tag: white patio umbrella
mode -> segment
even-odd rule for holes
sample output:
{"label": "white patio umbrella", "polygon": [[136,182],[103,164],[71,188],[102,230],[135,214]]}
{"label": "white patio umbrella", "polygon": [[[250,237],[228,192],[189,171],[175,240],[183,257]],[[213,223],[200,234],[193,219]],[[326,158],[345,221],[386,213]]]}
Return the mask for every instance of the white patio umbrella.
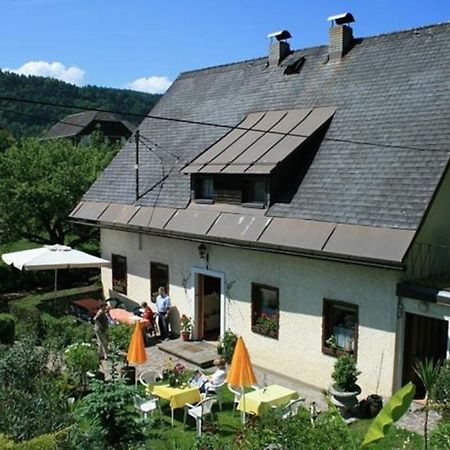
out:
{"label": "white patio umbrella", "polygon": [[3,261],[7,264],[15,267],[20,270],[55,270],[55,280],[54,282],[55,290],[57,290],[57,269],[85,268],[91,268],[108,266],[110,263],[108,260],[102,259],[64,245],[56,244],[54,245],[46,245],[42,247],[28,250],[4,254],[2,256]]}

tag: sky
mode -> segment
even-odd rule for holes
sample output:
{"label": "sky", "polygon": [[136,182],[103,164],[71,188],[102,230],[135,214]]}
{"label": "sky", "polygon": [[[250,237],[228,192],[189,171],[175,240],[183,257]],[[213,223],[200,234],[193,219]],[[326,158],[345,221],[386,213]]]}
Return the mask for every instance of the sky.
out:
{"label": "sky", "polygon": [[266,35],[271,32],[286,29],[292,34],[291,48],[297,49],[326,44],[328,39],[328,16],[350,11],[357,21],[352,25],[355,37],[364,37],[437,23],[450,21],[450,0],[270,0],[0,0],[0,69],[20,73],[54,77],[78,85],[91,85],[132,89],[154,93],[163,93],[180,72],[249,59],[266,55],[269,41]]}

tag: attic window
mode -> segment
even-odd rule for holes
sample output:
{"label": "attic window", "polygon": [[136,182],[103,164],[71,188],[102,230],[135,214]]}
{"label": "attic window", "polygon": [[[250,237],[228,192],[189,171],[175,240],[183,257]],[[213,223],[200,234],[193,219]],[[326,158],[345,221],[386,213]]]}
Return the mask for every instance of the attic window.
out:
{"label": "attic window", "polygon": [[285,70],[284,71],[284,75],[290,75],[299,73],[305,62],[305,58],[304,57],[300,57],[300,58],[296,60],[292,63],[286,66]]}
{"label": "attic window", "polygon": [[200,176],[195,181],[195,200],[199,202],[212,203],[214,198],[214,182],[212,176]]}
{"label": "attic window", "polygon": [[265,179],[249,179],[244,181],[242,195],[243,196],[242,201],[243,205],[246,206],[260,208],[264,208],[266,201],[266,183]]}

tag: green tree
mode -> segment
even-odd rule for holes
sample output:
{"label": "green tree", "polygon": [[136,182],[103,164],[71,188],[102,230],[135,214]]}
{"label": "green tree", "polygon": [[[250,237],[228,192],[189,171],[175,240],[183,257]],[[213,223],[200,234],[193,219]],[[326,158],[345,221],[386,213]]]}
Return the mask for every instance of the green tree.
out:
{"label": "green tree", "polygon": [[115,151],[107,147],[80,146],[76,147],[66,140],[43,141],[35,139],[27,139],[13,146],[0,155],[0,232],[0,240],[23,238],[42,244],[66,243],[70,245],[87,240],[89,236],[77,236],[73,242],[65,242],[68,235],[74,233],[75,228],[67,220],[67,216],[96,178],[99,173],[110,161]]}

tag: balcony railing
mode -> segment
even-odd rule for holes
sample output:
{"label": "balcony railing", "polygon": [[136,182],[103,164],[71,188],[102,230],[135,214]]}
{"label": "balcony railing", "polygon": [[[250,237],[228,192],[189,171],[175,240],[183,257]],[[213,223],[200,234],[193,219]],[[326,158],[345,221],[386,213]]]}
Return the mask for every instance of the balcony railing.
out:
{"label": "balcony railing", "polygon": [[406,273],[408,281],[414,281],[435,279],[450,276],[450,247],[431,244],[419,243],[415,243],[411,249],[407,262],[407,268]]}

